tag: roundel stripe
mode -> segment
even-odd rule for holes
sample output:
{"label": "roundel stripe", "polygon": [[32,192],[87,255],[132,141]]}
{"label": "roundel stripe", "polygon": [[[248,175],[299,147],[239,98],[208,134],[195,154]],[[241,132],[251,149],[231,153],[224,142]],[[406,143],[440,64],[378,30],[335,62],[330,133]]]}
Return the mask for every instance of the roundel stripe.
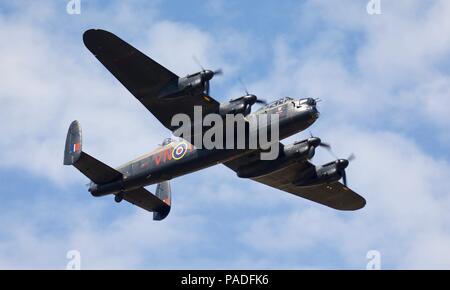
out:
{"label": "roundel stripe", "polygon": [[188,147],[186,143],[180,143],[173,149],[172,154],[173,159],[178,160],[184,157],[187,151]]}

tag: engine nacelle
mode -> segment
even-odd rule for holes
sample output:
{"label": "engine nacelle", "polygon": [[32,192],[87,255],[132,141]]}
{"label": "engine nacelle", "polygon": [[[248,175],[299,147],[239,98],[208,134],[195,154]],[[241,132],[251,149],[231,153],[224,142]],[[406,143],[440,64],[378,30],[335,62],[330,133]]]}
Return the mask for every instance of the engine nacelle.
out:
{"label": "engine nacelle", "polygon": [[171,82],[168,86],[161,91],[158,98],[163,99],[175,99],[179,97],[185,96],[189,94],[198,94],[206,90],[206,82],[212,78],[211,73],[213,72],[207,71],[203,71],[181,78],[176,81]]}
{"label": "engine nacelle", "polygon": [[246,95],[232,100],[227,103],[223,104],[221,104],[219,111],[221,115],[231,114],[235,115],[238,114],[242,114],[245,116],[249,114],[250,114],[252,105],[259,101],[258,100],[256,96],[252,94],[248,94]]}
{"label": "engine nacelle", "polygon": [[296,186],[305,187],[315,186],[325,184],[329,184],[339,181],[343,176],[343,168],[342,163],[339,159],[337,161],[326,164],[320,167],[313,170],[304,172],[300,178],[294,183]]}
{"label": "engine nacelle", "polygon": [[278,158],[274,160],[261,160],[257,159],[253,162],[244,166],[240,167],[237,171],[237,175],[242,178],[252,178],[262,176],[281,169],[294,163],[295,162],[308,159],[308,158],[312,157],[315,148],[311,142],[312,138],[297,142],[291,145],[282,147],[282,150],[280,150]]}
{"label": "engine nacelle", "polygon": [[178,86],[179,90],[185,91],[196,90],[201,90],[201,91],[205,89],[205,82],[209,80],[210,78],[205,75],[206,72],[200,72],[190,75],[189,75],[183,78],[179,78],[178,82]]}
{"label": "engine nacelle", "polygon": [[220,104],[219,113],[222,115],[230,114],[234,115],[241,114],[245,116],[249,114],[251,106],[249,106],[247,100],[244,98],[246,97],[242,97],[237,99],[229,101],[229,102]]}

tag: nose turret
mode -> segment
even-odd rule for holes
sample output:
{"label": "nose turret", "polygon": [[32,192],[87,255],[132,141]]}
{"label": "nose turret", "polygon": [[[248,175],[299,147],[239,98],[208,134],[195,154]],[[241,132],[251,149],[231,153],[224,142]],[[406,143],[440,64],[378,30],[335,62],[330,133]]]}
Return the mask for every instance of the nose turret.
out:
{"label": "nose turret", "polygon": [[306,100],[306,104],[307,104],[311,106],[316,106],[317,104],[315,99],[311,98],[307,98]]}
{"label": "nose turret", "polygon": [[299,107],[307,108],[306,109],[306,110],[309,114],[310,115],[312,120],[317,120],[315,119],[319,118],[320,114],[317,108],[317,100],[312,98],[306,98],[304,99],[300,99],[299,102]]}
{"label": "nose turret", "polygon": [[320,114],[318,110],[317,109],[316,105],[312,106],[310,106],[310,112],[313,118],[315,119],[319,118]]}

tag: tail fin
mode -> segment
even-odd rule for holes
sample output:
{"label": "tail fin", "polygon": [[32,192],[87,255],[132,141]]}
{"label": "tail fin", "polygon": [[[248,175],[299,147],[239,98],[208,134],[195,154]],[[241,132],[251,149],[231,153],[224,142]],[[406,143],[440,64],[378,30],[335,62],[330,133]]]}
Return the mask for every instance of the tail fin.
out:
{"label": "tail fin", "polygon": [[122,174],[116,170],[103,163],[86,153],[82,151],[82,136],[81,127],[78,121],[73,121],[70,126],[67,135],[64,156],[64,165],[73,165],[81,172],[91,180],[98,184],[105,184],[122,178]]}
{"label": "tail fin", "polygon": [[[99,161],[93,157],[82,151],[82,142],[81,127],[78,121],[73,121],[69,128],[67,135],[64,156],[64,165],[72,165],[91,180],[97,184],[105,184],[123,179],[123,175],[118,171]],[[121,197],[115,201],[120,202],[122,198],[129,202],[154,213],[153,219],[159,221],[165,219],[169,214],[171,207],[171,190],[169,181],[165,181],[158,184],[156,190],[156,194],[154,195],[142,187],[122,192]],[[96,194],[91,191],[94,196],[101,196]]]}
{"label": "tail fin", "polygon": [[79,159],[81,154],[82,148],[82,136],[81,127],[78,121],[74,120],[71,124],[68,131],[66,140],[64,156],[64,165],[74,165]]}
{"label": "tail fin", "polygon": [[169,181],[165,181],[157,184],[156,193],[155,195],[167,205],[167,207],[163,207],[161,210],[153,212],[153,219],[158,221],[162,220],[167,217],[170,211],[171,207],[171,190],[170,183]]}

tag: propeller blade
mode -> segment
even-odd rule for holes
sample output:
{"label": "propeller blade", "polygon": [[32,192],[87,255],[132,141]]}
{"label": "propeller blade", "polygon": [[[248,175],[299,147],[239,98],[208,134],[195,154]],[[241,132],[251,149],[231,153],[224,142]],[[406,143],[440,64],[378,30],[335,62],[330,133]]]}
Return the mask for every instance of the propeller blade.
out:
{"label": "propeller blade", "polygon": [[315,149],[312,145],[309,149],[308,154],[308,160],[310,160],[314,157],[315,153]]}
{"label": "propeller blade", "polygon": [[202,65],[200,61],[199,61],[195,55],[192,56],[192,57],[195,63],[200,67],[202,71],[205,71],[205,69]]}
{"label": "propeller blade", "polygon": [[331,150],[331,145],[327,143],[322,142],[318,145],[321,147]]}
{"label": "propeller blade", "polygon": [[261,104],[267,105],[268,103],[266,100],[262,99],[258,99],[257,98],[256,103]]}
{"label": "propeller blade", "polygon": [[249,92],[246,86],[241,78],[238,79],[238,80],[244,90],[246,95],[249,95]]}
{"label": "propeller blade", "polygon": [[244,112],[245,116],[249,115],[251,112],[251,105],[246,105],[245,110],[244,108]]}
{"label": "propeller blade", "polygon": [[216,70],[214,71],[214,75],[223,75],[223,70],[221,69]]}
{"label": "propeller blade", "polygon": [[345,169],[343,170],[342,171],[342,176],[344,185],[347,187],[347,180],[346,173]]}
{"label": "propeller blade", "polygon": [[340,158],[338,157],[337,156],[333,151],[331,148],[331,146],[327,147],[328,146],[321,146],[324,147],[330,154],[331,156],[332,154],[333,158],[338,159]]}
{"label": "propeller blade", "polygon": [[209,81],[206,81],[205,85],[205,89],[206,95],[210,96],[209,95],[210,91],[210,86]]}
{"label": "propeller blade", "polygon": [[353,153],[346,159],[350,162],[356,159],[356,157]]}

